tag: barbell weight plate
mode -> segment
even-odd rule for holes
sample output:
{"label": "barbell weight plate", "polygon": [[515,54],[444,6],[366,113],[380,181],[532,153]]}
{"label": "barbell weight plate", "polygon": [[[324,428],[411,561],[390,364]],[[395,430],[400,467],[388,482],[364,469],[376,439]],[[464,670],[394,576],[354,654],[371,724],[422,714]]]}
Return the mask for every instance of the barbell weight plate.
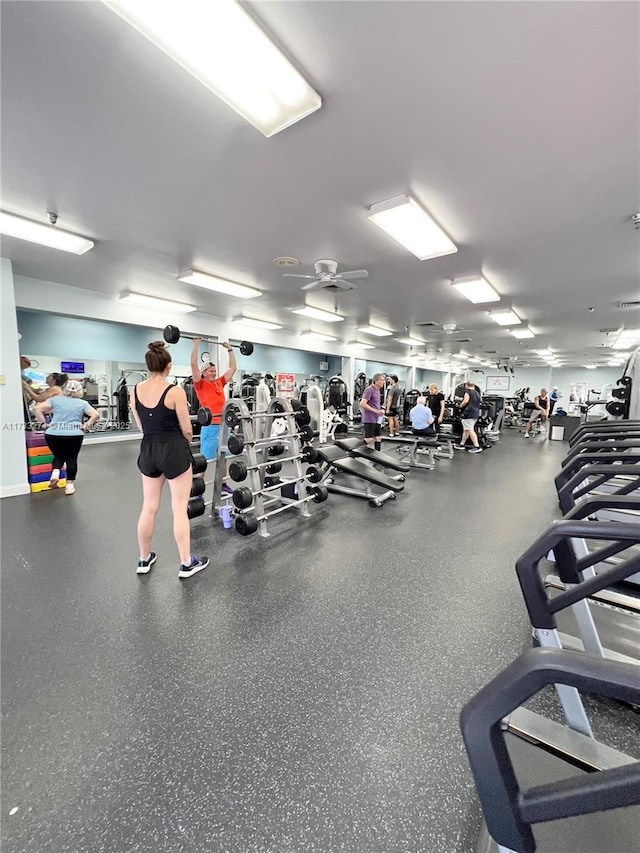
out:
{"label": "barbell weight plate", "polygon": [[630,376],[625,375],[618,380],[618,383],[622,385],[629,386],[632,384],[632,377]]}
{"label": "barbell weight plate", "polygon": [[623,417],[626,411],[626,407],[625,403],[617,401],[611,401],[606,404],[605,408],[608,413],[609,414],[615,417]]}
{"label": "barbell weight plate", "polygon": [[271,406],[271,412],[281,413],[285,412],[285,407],[282,402],[278,400],[274,400]]}
{"label": "barbell weight plate", "polygon": [[266,476],[264,480],[264,487],[269,488],[278,484],[281,482],[281,478],[277,476]]}
{"label": "barbell weight plate", "polygon": [[620,400],[624,400],[628,398],[629,392],[628,386],[617,388],[612,389],[611,394],[613,398]]}
{"label": "barbell weight plate", "polygon": [[244,449],[244,441],[241,436],[235,435],[230,435],[228,440],[227,445],[229,452],[233,455],[238,455],[242,453]]}
{"label": "barbell weight plate", "polygon": [[318,467],[312,466],[308,466],[306,473],[306,479],[310,482],[315,483],[319,482],[322,478],[322,473]]}
{"label": "barbell weight plate", "polygon": [[232,495],[232,499],[235,506],[240,509],[247,509],[253,504],[253,495],[251,491],[248,487],[241,487],[234,490]]}
{"label": "barbell weight plate", "polygon": [[235,482],[241,482],[246,479],[247,473],[247,465],[241,460],[235,460],[229,464],[228,472],[231,479]]}
{"label": "barbell weight plate", "polygon": [[235,527],[237,532],[241,535],[246,536],[256,532],[258,528],[258,522],[256,516],[250,513],[248,514],[239,515],[236,519]]}
{"label": "barbell weight plate", "polygon": [[318,453],[317,449],[311,446],[307,445],[302,449],[301,456],[302,461],[310,464],[315,463],[318,457]]}
{"label": "barbell weight plate", "polygon": [[171,325],[167,325],[163,332],[163,336],[166,342],[170,344],[176,344],[180,339],[180,331],[178,327]]}
{"label": "barbell weight plate", "polygon": [[266,473],[272,475],[270,474],[275,474],[279,473],[282,469],[282,462],[273,462],[266,466]]}
{"label": "barbell weight plate", "polygon": [[233,409],[229,409],[229,410],[225,412],[224,419],[227,426],[232,429],[238,425],[240,421],[237,411]]}
{"label": "barbell weight plate", "polygon": [[327,487],[321,484],[320,485],[314,486],[312,490],[313,496],[313,501],[316,503],[321,503],[327,500],[329,493]]}
{"label": "barbell weight plate", "polygon": [[242,341],[239,346],[239,350],[242,355],[249,356],[253,353],[254,349],[254,345],[248,341]]}
{"label": "barbell weight plate", "polygon": [[210,410],[205,407],[200,407],[197,412],[197,422],[202,426],[206,426],[211,424],[212,415]]}
{"label": "barbell weight plate", "polygon": [[279,436],[284,434],[287,430],[287,422],[285,418],[274,418],[272,424],[272,434]]}
{"label": "barbell weight plate", "polygon": [[295,412],[295,420],[297,424],[301,427],[310,424],[311,418],[308,410],[304,407]]}
{"label": "barbell weight plate", "polygon": [[205,511],[205,502],[203,497],[199,496],[189,500],[187,510],[188,519],[192,519],[203,515]]}
{"label": "barbell weight plate", "polygon": [[312,428],[308,425],[306,425],[299,430],[300,437],[303,442],[309,442],[313,440],[314,436],[314,432]]}
{"label": "barbell weight plate", "polygon": [[200,453],[196,453],[198,454],[193,454],[192,465],[192,471],[194,475],[197,474],[203,473],[207,470],[208,463],[204,455]]}
{"label": "barbell weight plate", "polygon": [[190,493],[190,498],[195,498],[200,496],[204,494],[206,487],[204,479],[200,477],[195,477],[192,482],[192,485]]}
{"label": "barbell weight plate", "polygon": [[283,454],[285,449],[283,444],[277,444],[269,447],[267,452],[269,456],[278,456]]}

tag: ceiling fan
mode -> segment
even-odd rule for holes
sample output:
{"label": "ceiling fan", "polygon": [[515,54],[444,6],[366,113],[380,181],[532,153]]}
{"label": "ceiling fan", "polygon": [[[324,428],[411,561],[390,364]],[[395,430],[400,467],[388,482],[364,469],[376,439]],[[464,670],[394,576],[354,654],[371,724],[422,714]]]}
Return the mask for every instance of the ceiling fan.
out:
{"label": "ceiling fan", "polygon": [[[430,321],[422,323],[415,323],[416,326],[426,330],[426,336],[450,336],[473,332],[476,330],[461,328],[454,322],[450,322],[441,324]],[[470,339],[466,338],[465,341]]]}
{"label": "ceiling fan", "polygon": [[337,273],[338,261],[330,259],[319,259],[314,262],[315,275],[284,273],[284,277],[294,277],[312,280],[309,284],[302,286],[301,290],[309,290],[317,287],[332,291],[357,289],[358,285],[352,283],[352,279],[363,279],[368,277],[368,271],[363,269],[347,271],[341,273]]}

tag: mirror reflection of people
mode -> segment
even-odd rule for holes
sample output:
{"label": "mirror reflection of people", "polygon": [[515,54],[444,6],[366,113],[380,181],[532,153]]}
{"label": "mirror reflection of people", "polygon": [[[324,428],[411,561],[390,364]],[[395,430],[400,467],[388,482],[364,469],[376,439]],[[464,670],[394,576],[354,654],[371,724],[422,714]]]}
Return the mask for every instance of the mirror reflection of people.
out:
{"label": "mirror reflection of people", "polygon": [[558,387],[554,386],[549,396],[549,416],[551,416],[559,398]]}
{"label": "mirror reflection of people", "polygon": [[184,389],[166,382],[172,366],[170,353],[163,341],[149,343],[145,358],[150,377],[134,386],[130,396],[131,410],[138,427],[143,434],[137,465],[141,473],[143,490],[143,504],[137,527],[139,554],[137,574],[148,574],[158,557],[151,549],[153,532],[165,482],[169,483],[173,517],[173,533],[180,559],[178,577],[183,580],[208,567],[209,558],[191,555],[190,521],[188,515],[188,505],[192,482],[192,456],[190,445],[192,438],[192,428],[187,399]]}
{"label": "mirror reflection of people", "polygon": [[41,423],[46,423],[46,414],[52,414],[52,419],[46,430],[45,437],[46,442],[53,455],[52,470],[48,488],[54,488],[58,485],[61,470],[66,464],[66,480],[65,495],[70,496],[76,493],[75,484],[78,467],[77,460],[84,439],[84,435],[99,418],[99,413],[83,398],[83,384],[77,380],[71,380],[66,382],[60,393],[36,405],[36,419]]}
{"label": "mirror reflection of people", "polygon": [[[39,403],[43,402],[53,397],[63,395],[63,387],[70,377],[65,373],[52,372],[46,378],[46,382],[47,388],[41,392],[36,392],[29,383],[23,379],[22,384],[23,390],[28,398],[32,401]],[[77,382],[77,380],[72,381]]]}

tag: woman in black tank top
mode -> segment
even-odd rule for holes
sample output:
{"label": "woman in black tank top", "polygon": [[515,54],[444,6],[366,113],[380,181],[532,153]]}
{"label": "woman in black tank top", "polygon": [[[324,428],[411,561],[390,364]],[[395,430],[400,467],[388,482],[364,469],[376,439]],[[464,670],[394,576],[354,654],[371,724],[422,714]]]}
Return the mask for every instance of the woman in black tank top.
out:
{"label": "woman in black tank top", "polygon": [[180,558],[179,578],[187,578],[208,566],[208,558],[193,557],[190,551],[190,522],[187,511],[192,482],[192,456],[190,447],[192,428],[186,395],[183,389],[166,383],[171,367],[171,358],[164,342],[158,341],[150,344],[145,359],[151,376],[133,388],[130,400],[131,409],[137,424],[143,435],[137,464],[142,476],[143,492],[143,504],[137,527],[140,552],[137,574],[148,574],[156,560],[156,554],[151,549],[151,541],[165,481],[169,482],[173,515],[173,531]]}

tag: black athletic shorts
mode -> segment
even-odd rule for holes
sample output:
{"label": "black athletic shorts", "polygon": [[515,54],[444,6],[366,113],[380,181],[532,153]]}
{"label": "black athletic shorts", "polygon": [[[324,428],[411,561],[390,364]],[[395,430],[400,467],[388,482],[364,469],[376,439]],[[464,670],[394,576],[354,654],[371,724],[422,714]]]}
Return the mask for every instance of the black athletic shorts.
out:
{"label": "black athletic shorts", "polygon": [[165,436],[155,436],[151,438],[143,438],[140,447],[140,452],[137,463],[142,474],[151,478],[157,478],[163,475],[170,480],[179,476],[191,468],[193,459],[189,444],[182,434],[169,433]]}
{"label": "black athletic shorts", "polygon": [[380,424],[376,423],[364,423],[363,428],[364,438],[374,438],[382,435],[382,429]]}
{"label": "black athletic shorts", "polygon": [[398,415],[399,411],[397,407],[390,407],[389,411],[387,413],[389,417],[398,417]]}

